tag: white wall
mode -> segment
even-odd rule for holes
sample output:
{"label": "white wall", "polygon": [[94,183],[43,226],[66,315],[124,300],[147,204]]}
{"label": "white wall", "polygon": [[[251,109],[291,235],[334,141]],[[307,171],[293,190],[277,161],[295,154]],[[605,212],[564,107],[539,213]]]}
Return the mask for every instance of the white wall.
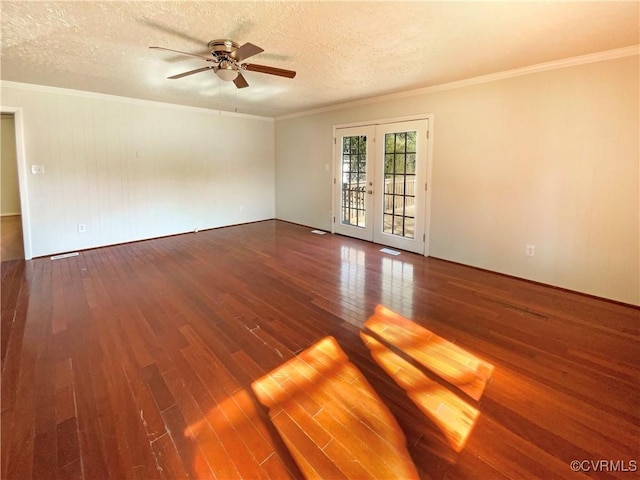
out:
{"label": "white wall", "polygon": [[[23,108],[26,163],[44,165],[45,175],[26,175],[32,238],[32,252],[34,257],[203,229],[274,218],[275,214],[274,179],[274,127],[272,119],[236,115],[56,89],[40,88],[4,82],[2,86],[2,105]],[[87,224],[86,233],[78,233],[79,223]]]}
{"label": "white wall", "polygon": [[[330,231],[331,175],[324,171],[324,165],[331,162],[333,125],[425,113],[435,114],[430,243],[429,255],[632,304],[640,304],[639,74],[638,55],[563,68],[473,85],[276,121],[276,217]],[[526,244],[536,245],[536,257],[525,257]]]}
{"label": "white wall", "polygon": [[11,116],[2,116],[0,129],[1,137],[1,148],[0,159],[1,163],[0,180],[0,213],[2,216],[9,215],[19,215],[21,211],[18,182],[14,118]]}

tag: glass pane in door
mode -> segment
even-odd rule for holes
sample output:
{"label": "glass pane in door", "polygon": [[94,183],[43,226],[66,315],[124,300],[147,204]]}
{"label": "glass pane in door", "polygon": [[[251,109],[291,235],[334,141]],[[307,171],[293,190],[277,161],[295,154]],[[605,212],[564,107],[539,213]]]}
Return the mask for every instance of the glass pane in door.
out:
{"label": "glass pane in door", "polygon": [[416,194],[415,190],[416,178],[416,131],[385,133],[384,193],[383,216],[383,232],[408,238],[415,238],[415,208]]}
{"label": "glass pane in door", "polygon": [[342,137],[342,181],[341,204],[341,215],[340,220],[343,225],[362,227],[366,227],[366,210],[365,206],[366,184],[366,145],[367,139],[366,135],[359,135],[355,136],[348,136]]}

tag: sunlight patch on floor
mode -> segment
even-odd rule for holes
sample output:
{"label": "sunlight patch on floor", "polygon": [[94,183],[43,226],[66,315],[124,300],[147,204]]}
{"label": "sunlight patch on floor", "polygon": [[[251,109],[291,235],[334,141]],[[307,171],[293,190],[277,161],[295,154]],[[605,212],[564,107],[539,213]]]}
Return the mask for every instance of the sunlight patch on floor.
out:
{"label": "sunlight patch on floor", "polygon": [[[456,387],[474,399],[479,400],[490,377],[494,367],[419,325],[379,305],[374,314],[365,324],[360,336],[369,349],[373,358],[398,385],[404,389],[409,397],[420,410],[435,423],[444,434],[448,442],[456,452],[462,451],[473,429],[480,414],[479,410],[454,393],[449,386]],[[414,360],[430,371],[434,377],[441,377],[447,384],[442,384],[426,374],[408,360]]]}
{"label": "sunlight patch on floor", "polygon": [[365,331],[373,332],[384,342],[400,350],[405,353],[435,374],[461,390],[475,400],[479,400],[494,369],[493,365],[477,357],[460,347],[428,330],[420,325],[407,319],[383,306],[379,305],[372,316],[364,324]]}
{"label": "sunlight patch on floor", "polygon": [[333,337],[326,337],[294,358],[253,383],[252,388],[261,403],[269,409],[269,415],[302,472],[308,478],[418,478],[417,472],[406,447],[406,440],[396,420],[360,372],[350,361]]}

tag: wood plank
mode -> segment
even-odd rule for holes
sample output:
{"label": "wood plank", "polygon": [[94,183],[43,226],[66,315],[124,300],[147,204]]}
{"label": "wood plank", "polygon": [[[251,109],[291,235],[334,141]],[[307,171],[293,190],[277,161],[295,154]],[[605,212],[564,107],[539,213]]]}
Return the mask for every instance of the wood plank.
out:
{"label": "wood plank", "polygon": [[198,444],[192,436],[178,406],[174,404],[162,412],[168,431],[181,459],[185,471],[190,478],[206,479],[215,477],[207,460],[200,449]]}
{"label": "wood plank", "polygon": [[195,439],[208,463],[209,467],[217,478],[237,478],[239,474],[234,464],[230,459],[220,440],[208,422],[203,420],[203,413],[198,405],[193,398],[189,390],[181,380],[180,373],[176,370],[170,370],[164,375],[168,385],[177,401],[177,403],[187,425],[191,438]]}

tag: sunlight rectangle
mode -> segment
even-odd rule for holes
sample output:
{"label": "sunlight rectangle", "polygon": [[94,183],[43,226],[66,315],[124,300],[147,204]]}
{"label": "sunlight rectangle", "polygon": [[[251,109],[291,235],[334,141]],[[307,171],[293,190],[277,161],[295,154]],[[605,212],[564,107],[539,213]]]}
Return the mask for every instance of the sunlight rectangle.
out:
{"label": "sunlight rectangle", "polygon": [[380,305],[376,309],[374,315],[367,320],[364,327],[379,336],[382,340],[404,352],[425,367],[451,384],[455,386],[475,400],[479,400],[494,369],[493,365],[480,359],[462,348],[428,330],[420,325]]}
{"label": "sunlight rectangle", "polygon": [[292,456],[306,478],[418,478],[418,474],[407,449],[405,436],[396,420],[358,369],[352,363],[333,337],[326,337],[263,377],[252,383],[252,388],[260,402],[268,408],[270,418],[290,451]]}

